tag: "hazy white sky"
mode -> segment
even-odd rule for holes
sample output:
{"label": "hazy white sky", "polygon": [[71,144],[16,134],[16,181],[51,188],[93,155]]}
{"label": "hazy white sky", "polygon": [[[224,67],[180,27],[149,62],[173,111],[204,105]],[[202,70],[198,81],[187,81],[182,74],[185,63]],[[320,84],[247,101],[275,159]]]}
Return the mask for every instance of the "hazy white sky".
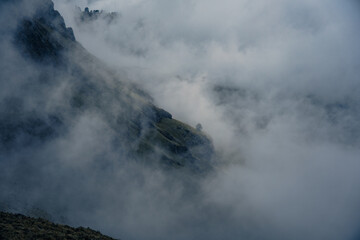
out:
{"label": "hazy white sky", "polygon": [[[59,165],[49,166],[48,184],[59,188],[64,197],[55,201],[57,209],[66,209],[67,216],[75,223],[85,223],[108,234],[125,239],[350,239],[359,237],[360,203],[360,158],[360,113],[359,90],[360,52],[359,7],[356,1],[330,0],[326,1],[294,0],[253,1],[245,0],[194,0],[70,1],[55,0],[55,7],[64,17],[67,25],[73,28],[77,39],[87,50],[108,64],[119,73],[119,79],[128,79],[138,84],[152,95],[156,104],[172,113],[176,118],[195,126],[199,121],[215,143],[217,167],[214,173],[198,182],[201,186],[189,195],[186,185],[166,176],[160,171],[153,171],[135,166],[114,165],[114,171],[105,180],[96,168],[84,168],[79,176],[73,174],[73,167],[85,166],[86,160],[96,158],[98,151],[106,153],[111,132],[97,115],[85,114],[75,122],[69,134],[46,151],[56,154]],[[78,23],[75,6],[121,12],[120,18],[110,24],[102,19],[89,23]],[[47,186],[43,186],[37,193],[29,193],[36,203],[53,197]],[[91,151],[84,155],[82,149],[91,146]],[[115,158],[111,153],[107,157],[109,161]]]}
{"label": "hazy white sky", "polygon": [[[359,134],[359,80],[360,58],[359,5],[354,1],[299,1],[275,0],[271,1],[225,0],[172,1],[158,0],[120,1],[105,0],[78,3],[79,6],[121,12],[121,18],[111,26],[101,21],[86,25],[76,25],[70,10],[66,19],[74,27],[78,40],[91,52],[114,67],[126,72],[129,77],[140,84],[151,93],[157,103],[171,112],[178,118],[194,125],[199,121],[211,136],[221,156],[219,160],[226,166],[219,168],[217,175],[204,184],[206,200],[223,209],[232,209],[226,221],[217,223],[220,234],[221,225],[226,224],[229,232],[228,239],[237,239],[241,231],[236,230],[241,224],[250,225],[248,238],[263,239],[352,239],[359,231],[359,188],[360,178],[357,171],[360,167]],[[72,4],[63,4],[56,0],[58,9],[70,9]],[[212,238],[205,234],[209,225],[205,224],[200,228],[206,238]],[[214,91],[218,85],[234,89]]]}

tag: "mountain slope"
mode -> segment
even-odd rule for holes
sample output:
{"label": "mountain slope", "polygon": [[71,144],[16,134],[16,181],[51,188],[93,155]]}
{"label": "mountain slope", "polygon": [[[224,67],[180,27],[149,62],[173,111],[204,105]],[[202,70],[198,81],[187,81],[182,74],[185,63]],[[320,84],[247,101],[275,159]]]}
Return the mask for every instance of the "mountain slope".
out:
{"label": "mountain slope", "polygon": [[130,225],[155,224],[164,224],[146,220],[143,216],[151,216],[160,219],[168,213],[180,210],[186,196],[199,194],[199,180],[212,171],[213,145],[207,134],[173,118],[170,113],[156,106],[150,96],[124,76],[109,68],[86,50],[76,39],[71,29],[66,27],[63,19],[50,0],[17,1],[0,2],[0,53],[0,137],[0,211],[15,212],[37,217],[36,212],[32,215],[32,209],[40,209],[46,218],[56,223],[67,224],[71,226],[90,226],[114,237],[123,236],[130,239]]}
{"label": "mountain slope", "polygon": [[[111,147],[126,152],[126,156],[143,161],[155,160],[170,166],[185,167],[192,171],[204,171],[210,167],[209,161],[213,151],[211,142],[205,134],[185,124],[173,119],[171,114],[155,106],[150,97],[136,86],[127,81],[120,80],[118,76],[91,55],[77,42],[71,29],[66,27],[63,19],[59,13],[55,11],[52,1],[43,0],[31,16],[24,17],[18,25],[13,42],[22,55],[39,71],[38,75],[23,85],[31,84],[26,90],[25,96],[7,96],[1,109],[0,120],[0,138],[3,151],[25,147],[38,143],[44,143],[62,136],[83,114],[95,114],[106,126],[112,132]],[[25,106],[29,101],[37,104],[29,107]],[[56,99],[51,93],[57,93]]]}

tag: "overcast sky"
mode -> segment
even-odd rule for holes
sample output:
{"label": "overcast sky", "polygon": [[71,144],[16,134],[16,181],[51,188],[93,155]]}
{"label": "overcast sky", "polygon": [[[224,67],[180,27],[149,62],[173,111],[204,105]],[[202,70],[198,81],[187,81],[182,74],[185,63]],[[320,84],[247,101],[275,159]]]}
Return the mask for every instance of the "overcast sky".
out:
{"label": "overcast sky", "polygon": [[[63,198],[54,200],[56,207],[53,213],[64,208],[68,218],[75,224],[86,224],[107,234],[127,240],[138,239],[353,239],[359,237],[360,207],[360,96],[360,52],[359,5],[358,1],[262,0],[257,1],[241,0],[173,0],[117,0],[69,1],[55,0],[55,7],[64,16],[66,24],[74,29],[75,37],[87,50],[106,63],[118,73],[119,79],[129,79],[150,93],[157,105],[172,113],[174,117],[193,126],[200,122],[213,141],[216,151],[216,172],[193,184],[198,186],[191,194],[184,183],[169,178],[160,171],[139,168],[136,164],[114,165],[114,171],[106,178],[94,168],[83,169],[80,176],[73,176],[73,168],[85,165],[65,159],[92,159],[97,153],[110,151],[106,145],[113,134],[97,115],[84,115],[77,119],[68,135],[46,149],[47,154],[58,153],[56,164],[49,166],[49,186],[44,185],[37,193],[31,192],[35,202],[43,202],[50,206],[51,186],[58,187],[63,194]],[[88,23],[79,23],[76,6],[121,13],[118,19],[109,23],[105,18]],[[112,161],[117,157],[111,153],[107,157]],[[92,149],[84,156],[83,148]],[[89,200],[94,196],[101,196],[94,200]]]}
{"label": "overcast sky", "polygon": [[[359,7],[357,1],[293,1],[277,0],[271,1],[197,0],[174,1],[154,0],[120,1],[104,0],[61,3],[56,0],[56,7],[63,10],[66,21],[73,26],[77,39],[91,52],[140,84],[151,93],[157,104],[173,113],[176,117],[193,125],[200,122],[211,136],[221,156],[219,160],[224,166],[219,167],[218,175],[204,184],[207,200],[225,208],[230,208],[234,227],[228,227],[234,232],[233,239],[238,235],[237,223],[249,223],[262,238],[286,239],[351,239],[358,231],[360,190],[359,163],[359,82],[360,57]],[[77,25],[72,14],[73,5],[120,12],[121,17],[110,25],[102,20],[86,25]],[[205,226],[201,231],[207,231]]]}

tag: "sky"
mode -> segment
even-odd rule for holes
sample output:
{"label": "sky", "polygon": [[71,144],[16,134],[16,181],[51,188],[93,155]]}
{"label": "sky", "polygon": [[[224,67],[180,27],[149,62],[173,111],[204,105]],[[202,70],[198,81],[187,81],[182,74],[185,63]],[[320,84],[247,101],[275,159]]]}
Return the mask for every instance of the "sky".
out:
{"label": "sky", "polygon": [[[73,225],[88,225],[102,232],[121,239],[350,239],[360,238],[360,174],[360,104],[359,89],[360,54],[359,5],[358,1],[323,0],[319,1],[297,0],[250,1],[246,0],[173,0],[92,0],[54,0],[55,7],[63,16],[67,25],[73,28],[76,39],[91,53],[104,62],[118,74],[119,78],[134,82],[150,94],[156,105],[169,111],[175,118],[194,126],[199,122],[212,139],[216,151],[214,172],[203,178],[195,178],[178,175],[170,177],[160,170],[148,169],[132,163],[114,163],[117,156],[106,145],[114,134],[96,113],[87,113],[75,120],[72,130],[65,138],[36,153],[40,164],[53,152],[60,153],[53,164],[46,165],[45,177],[50,181],[35,190],[19,190],[14,195],[28,194],[32,204],[36,203],[53,214],[60,213]],[[112,22],[102,19],[87,23],[80,23],[77,6],[119,13],[119,17]],[[113,169],[99,172],[95,163],[86,166],[87,160],[104,152],[109,152],[107,158]],[[53,189],[60,190],[62,197],[58,200]],[[80,175],[72,175],[80,167]],[[33,180],[42,182],[43,178]]]}

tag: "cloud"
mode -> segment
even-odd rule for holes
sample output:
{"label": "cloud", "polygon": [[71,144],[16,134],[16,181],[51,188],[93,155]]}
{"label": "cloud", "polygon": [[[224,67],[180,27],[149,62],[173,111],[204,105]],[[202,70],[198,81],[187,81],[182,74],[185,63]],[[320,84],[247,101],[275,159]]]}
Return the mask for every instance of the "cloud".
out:
{"label": "cloud", "polygon": [[[127,150],[118,152],[113,144],[119,135],[109,127],[103,115],[94,110],[74,116],[64,116],[72,124],[57,139],[34,151],[27,149],[15,153],[0,163],[7,172],[1,171],[1,200],[16,203],[20,208],[36,206],[47,211],[58,220],[75,225],[87,225],[113,236],[129,239],[353,239],[359,235],[359,165],[360,116],[358,79],[360,60],[357,2],[329,1],[233,1],[166,1],[162,0],[114,1],[55,1],[55,6],[63,15],[68,26],[73,27],[77,40],[94,55],[112,67],[120,78],[135,82],[149,92],[157,104],[170,112],[177,118],[195,126],[199,121],[214,141],[216,152],[215,172],[201,178],[174,171],[168,173],[129,160]],[[6,46],[4,40],[1,45],[4,53],[1,57],[1,78],[12,77],[11,85],[1,80],[1,99],[11,96],[21,96],[27,79],[36,79],[44,69],[31,65]],[[41,93],[51,92],[53,102],[42,105],[48,95],[37,95],[38,89],[33,89],[27,97],[28,109],[62,109],[61,102],[66,101],[68,94],[77,80],[67,74],[50,74],[57,69],[50,68],[45,71],[57,80],[52,84],[43,86]],[[121,12],[120,18],[110,24],[103,19],[81,25],[77,19],[75,6]],[[88,75],[103,78],[113,83],[108,75],[90,69]],[[108,112],[118,110],[120,106],[109,106]],[[24,67],[21,73],[17,71],[19,62]],[[24,156],[31,160],[24,163]]]}

